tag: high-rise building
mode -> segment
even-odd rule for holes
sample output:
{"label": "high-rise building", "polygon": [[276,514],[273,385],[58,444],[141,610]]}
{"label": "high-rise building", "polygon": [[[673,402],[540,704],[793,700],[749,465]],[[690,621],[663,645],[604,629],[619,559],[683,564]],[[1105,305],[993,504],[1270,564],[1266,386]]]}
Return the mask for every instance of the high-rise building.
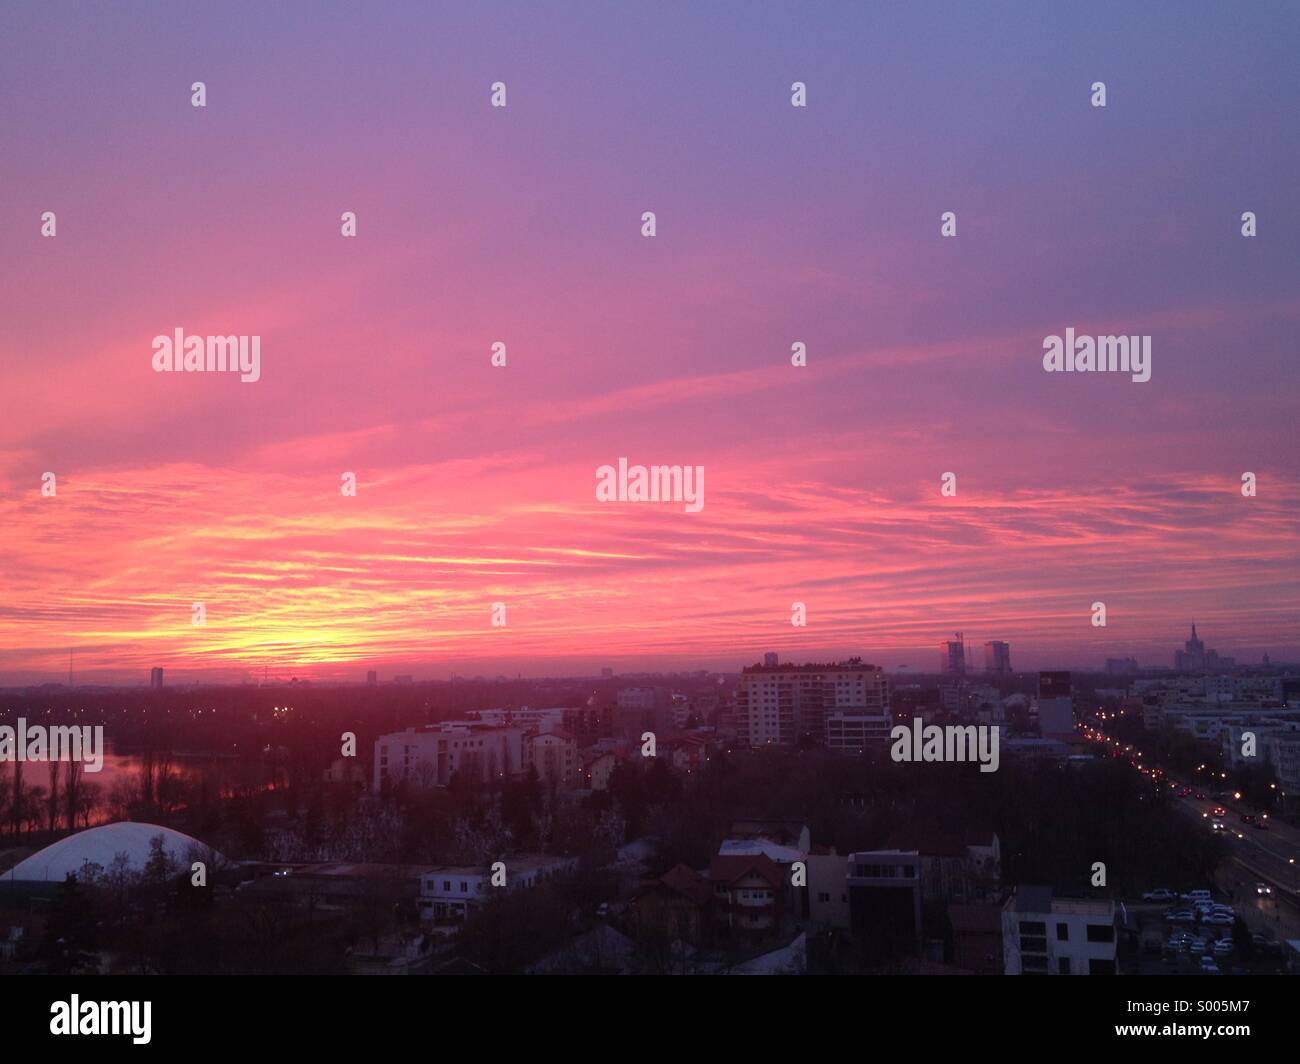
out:
{"label": "high-rise building", "polygon": [[1193,622],[1190,639],[1184,644],[1184,650],[1175,652],[1175,669],[1179,671],[1211,671],[1221,668],[1231,668],[1235,666],[1235,657],[1222,657],[1215,651],[1206,648],[1204,642],[1198,638],[1195,625]]}
{"label": "high-rise building", "polygon": [[151,669],[150,686],[155,689],[163,687],[163,677],[164,671],[162,667],[155,667]]}
{"label": "high-rise building", "polygon": [[1074,720],[1071,677],[1070,672],[1039,672],[1038,716],[1040,733],[1044,738],[1067,738],[1074,733]]}
{"label": "high-rise building", "polygon": [[997,675],[1007,675],[1011,674],[1009,643],[1002,641],[989,641],[984,644],[986,673]]}
{"label": "high-rise building", "polygon": [[377,670],[369,670],[367,673],[367,677],[366,681],[368,686],[373,686],[377,685]]}
{"label": "high-rise building", "polygon": [[965,654],[964,643],[961,633],[957,633],[957,639],[940,643],[940,673],[946,675],[965,676]]}
{"label": "high-rise building", "polygon": [[753,746],[774,745],[793,746],[802,740],[847,751],[861,749],[865,742],[887,741],[891,724],[888,681],[880,668],[855,658],[836,664],[763,664],[744,668],[738,689],[735,717],[741,741]]}
{"label": "high-rise building", "polygon": [[768,667],[773,667],[779,665],[779,655],[775,652],[767,652],[764,656],[764,665]]}

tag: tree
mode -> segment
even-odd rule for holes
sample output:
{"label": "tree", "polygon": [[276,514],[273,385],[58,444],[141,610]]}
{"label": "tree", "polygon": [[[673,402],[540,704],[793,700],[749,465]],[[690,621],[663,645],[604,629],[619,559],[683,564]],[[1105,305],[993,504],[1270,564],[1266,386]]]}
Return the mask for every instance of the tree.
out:
{"label": "tree", "polygon": [[74,873],[69,873],[52,903],[43,939],[38,951],[38,957],[46,962],[51,975],[98,974],[98,960],[93,951],[97,945],[97,922],[94,904]]}

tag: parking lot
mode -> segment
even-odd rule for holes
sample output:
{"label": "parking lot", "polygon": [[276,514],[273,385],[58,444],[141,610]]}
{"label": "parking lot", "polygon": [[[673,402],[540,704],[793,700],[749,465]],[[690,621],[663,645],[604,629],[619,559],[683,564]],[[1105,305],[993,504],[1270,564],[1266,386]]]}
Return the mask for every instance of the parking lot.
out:
{"label": "parking lot", "polygon": [[[1127,906],[1131,922],[1137,926],[1137,950],[1130,970],[1140,974],[1228,975],[1233,974],[1279,974],[1285,969],[1280,940],[1270,927],[1257,919],[1266,912],[1272,897],[1266,894],[1255,895],[1253,883],[1249,901],[1240,900],[1246,888],[1242,887],[1233,900],[1217,889],[1210,897],[1147,900]],[[1243,919],[1243,910],[1255,919]]]}

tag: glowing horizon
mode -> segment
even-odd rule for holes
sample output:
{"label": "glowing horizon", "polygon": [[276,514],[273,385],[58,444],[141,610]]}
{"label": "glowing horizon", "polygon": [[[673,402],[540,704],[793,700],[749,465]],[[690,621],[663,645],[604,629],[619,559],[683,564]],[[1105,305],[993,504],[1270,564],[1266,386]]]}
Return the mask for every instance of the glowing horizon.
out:
{"label": "glowing horizon", "polygon": [[[1013,669],[1102,663],[1109,656],[1168,666],[1194,620],[1207,645],[1244,663],[1300,658],[1300,435],[1297,429],[1300,225],[1294,205],[1296,64],[1254,58],[1294,44],[1265,13],[1206,7],[1174,24],[1149,11],[802,12],[724,5],[662,21],[649,6],[577,21],[568,7],[429,13],[416,4],[375,12],[193,11],[181,26],[117,11],[4,10],[0,92],[13,108],[0,133],[6,192],[0,215],[0,687],[66,678],[70,648],[79,682],[143,683],[154,665],[178,681],[279,675],[359,681],[366,673],[543,675],[742,666],[772,649],[795,661],[847,657],[932,670],[942,638],[1009,641]],[[1043,373],[1043,337],[1066,330],[1153,336],[1151,381]],[[152,371],[151,340],[174,331],[261,336],[261,379]],[[621,458],[707,469],[705,506],[596,502],[596,469]],[[1113,87],[1107,110],[1088,107],[1087,85],[1104,76]],[[508,81],[509,107],[489,108],[488,85]],[[791,79],[808,81],[809,107],[789,106]],[[1260,236],[1239,236],[1241,211],[1258,213]],[[943,210],[958,212],[958,237],[939,237]],[[208,107],[189,106],[193,80],[207,80]],[[357,238],[339,236],[344,210],[358,212]],[[657,212],[658,235],[640,236],[641,211]],[[792,602],[807,603],[808,628],[790,626]],[[1091,627],[1089,605],[1107,603],[1108,627]],[[39,234],[45,210],[58,213],[57,238]],[[807,344],[808,366],[789,365],[794,341]],[[489,364],[494,341],[508,345],[507,367]],[[1241,496],[1242,472],[1257,474],[1258,496]],[[339,494],[342,473],[357,474],[356,498]],[[957,473],[958,496],[939,495],[946,471]],[[495,601],[507,603],[507,627],[489,623]],[[57,474],[57,496],[41,496],[44,472]]]}

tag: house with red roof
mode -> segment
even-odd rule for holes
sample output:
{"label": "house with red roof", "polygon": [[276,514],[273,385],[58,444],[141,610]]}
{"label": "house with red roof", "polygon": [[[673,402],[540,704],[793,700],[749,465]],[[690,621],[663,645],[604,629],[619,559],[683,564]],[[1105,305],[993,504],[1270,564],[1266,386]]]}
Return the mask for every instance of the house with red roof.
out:
{"label": "house with red roof", "polygon": [[711,884],[705,876],[683,864],[678,864],[662,876],[644,882],[629,908],[630,928],[638,941],[659,943],[684,942],[697,946],[705,942],[709,933],[708,914],[713,895]]}
{"label": "house with red roof", "polygon": [[713,930],[717,942],[740,945],[758,945],[780,934],[785,908],[783,875],[777,863],[763,853],[736,855],[715,855],[710,862],[708,878],[712,891]]}

